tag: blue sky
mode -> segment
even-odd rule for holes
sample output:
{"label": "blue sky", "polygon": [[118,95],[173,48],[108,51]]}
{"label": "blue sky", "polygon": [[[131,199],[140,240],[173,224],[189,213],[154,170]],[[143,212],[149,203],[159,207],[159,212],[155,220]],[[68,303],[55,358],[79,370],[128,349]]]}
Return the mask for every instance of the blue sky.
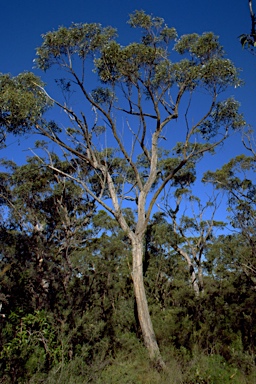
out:
{"label": "blue sky", "polygon": [[[233,61],[237,67],[241,68],[241,76],[245,83],[243,87],[235,90],[231,93],[241,104],[241,109],[249,125],[255,126],[256,62],[256,57],[241,48],[238,37],[241,33],[249,33],[251,25],[248,4],[248,0],[222,1],[218,0],[196,0],[192,1],[140,0],[119,1],[115,0],[75,0],[71,1],[59,0],[25,0],[21,1],[15,0],[3,1],[1,5],[2,17],[0,27],[1,51],[0,72],[4,73],[8,72],[15,75],[25,70],[29,71],[33,70],[33,60],[35,56],[35,48],[41,45],[41,34],[57,28],[61,25],[68,26],[73,22],[99,22],[104,26],[111,25],[118,29],[119,41],[123,45],[133,40],[133,32],[127,24],[128,15],[136,9],[142,9],[157,16],[163,17],[168,25],[176,28],[179,36],[188,33],[199,33],[212,31],[220,37],[220,41],[227,53],[227,57]],[[7,148],[1,151],[1,157],[7,157],[19,163],[30,153],[24,151],[30,144],[30,140],[23,138],[8,138]],[[213,161],[215,166],[219,166],[242,151],[241,140],[237,137],[233,137],[225,147],[220,150],[217,162]],[[43,73],[36,71],[37,74],[45,78]]]}
{"label": "blue sky", "polygon": [[[2,1],[1,11],[3,16],[0,23],[1,50],[0,72],[4,73],[8,72],[15,75],[25,70],[31,71],[33,67],[33,60],[35,56],[35,49],[42,43],[41,34],[51,30],[56,29],[61,25],[68,26],[73,22],[99,22],[103,25],[112,25],[118,29],[119,40],[123,45],[131,41],[133,32],[126,23],[129,14],[136,9],[142,9],[157,16],[163,17],[168,25],[176,28],[179,35],[195,32],[200,33],[207,31],[212,31],[220,37],[221,44],[223,45],[228,57],[242,70],[241,76],[245,81],[245,86],[238,90],[233,94],[241,103],[241,109],[245,115],[247,122],[253,126],[255,117],[256,69],[256,58],[241,48],[238,38],[240,34],[250,32],[250,18],[247,0],[226,1],[214,0],[198,0],[184,2],[160,0],[132,0],[125,2],[114,0],[74,0],[70,2],[61,0],[26,0],[20,1],[16,0]],[[232,151],[236,151],[236,144],[232,145]],[[13,144],[9,150],[14,153]],[[36,72],[44,78],[44,73]],[[5,150],[2,155],[8,155]],[[237,142],[237,147],[241,145]]]}
{"label": "blue sky", "polygon": [[[125,2],[114,0],[89,0],[75,0],[71,2],[60,0],[25,0],[21,1],[16,0],[2,1],[1,10],[3,16],[0,24],[2,53],[1,58],[1,72],[11,71],[14,75],[25,68],[31,69],[34,56],[34,48],[40,44],[41,40],[40,35],[61,25],[67,26],[72,22],[99,22],[105,25],[111,24],[119,29],[120,40],[129,42],[129,27],[125,24],[129,13],[136,9],[142,9],[149,13],[163,17],[170,26],[175,26],[179,34],[195,32],[200,33],[206,31],[212,31],[219,35],[226,50],[239,65],[246,65],[246,69],[252,69],[252,58],[241,52],[237,36],[250,30],[250,20],[247,0],[226,1],[214,0],[198,0],[184,2],[160,0],[132,0]],[[244,61],[248,61],[247,65]]]}

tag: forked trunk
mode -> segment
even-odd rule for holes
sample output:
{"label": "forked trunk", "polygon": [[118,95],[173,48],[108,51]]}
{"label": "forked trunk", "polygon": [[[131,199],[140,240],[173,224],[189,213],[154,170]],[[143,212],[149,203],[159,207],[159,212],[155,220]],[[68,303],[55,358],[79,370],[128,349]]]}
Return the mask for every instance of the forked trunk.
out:
{"label": "forked trunk", "polygon": [[133,264],[133,270],[132,274],[133,278],[134,289],[139,321],[142,332],[144,343],[149,352],[150,359],[154,362],[159,370],[163,370],[165,368],[165,364],[161,356],[159,348],[156,339],[151,320],[148,305],[144,286],[143,275],[143,242],[141,238],[135,238],[132,242]]}

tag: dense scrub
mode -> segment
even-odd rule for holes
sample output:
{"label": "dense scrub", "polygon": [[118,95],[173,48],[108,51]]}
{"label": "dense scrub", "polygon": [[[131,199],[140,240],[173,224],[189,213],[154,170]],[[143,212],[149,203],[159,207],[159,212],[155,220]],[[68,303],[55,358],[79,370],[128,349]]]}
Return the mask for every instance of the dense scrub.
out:
{"label": "dense scrub", "polygon": [[[159,373],[149,360],[144,347],[137,318],[130,271],[130,246],[126,237],[111,218],[102,211],[93,214],[92,223],[85,231],[86,247],[80,244],[70,256],[72,271],[65,269],[65,260],[58,259],[58,245],[44,249],[44,260],[39,270],[32,256],[39,251],[37,238],[34,233],[23,235],[18,230],[2,228],[1,293],[2,306],[1,329],[1,353],[0,358],[2,383],[149,383],[253,383],[256,377],[255,360],[256,315],[255,310],[256,291],[252,281],[234,259],[235,237],[216,238],[208,251],[208,259],[205,263],[204,276],[205,284],[204,291],[197,298],[191,286],[187,264],[174,252],[167,254],[166,240],[163,235],[162,250],[151,247],[148,252],[145,280],[151,315],[158,343],[166,363],[166,372]],[[222,250],[222,259],[215,258],[211,252],[217,254],[216,249]],[[232,255],[232,270],[228,266],[231,256],[226,252],[227,244]]]}

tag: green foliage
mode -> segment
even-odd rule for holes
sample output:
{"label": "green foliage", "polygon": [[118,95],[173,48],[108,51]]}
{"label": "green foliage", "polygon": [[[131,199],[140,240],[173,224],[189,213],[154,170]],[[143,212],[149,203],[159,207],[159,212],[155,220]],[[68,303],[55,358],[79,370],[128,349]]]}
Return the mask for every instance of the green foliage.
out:
{"label": "green foliage", "polygon": [[34,127],[42,123],[43,121],[43,114],[48,110],[52,103],[41,88],[45,85],[37,76],[29,72],[25,72],[13,78],[10,75],[0,74],[0,123],[1,127],[6,127],[7,131],[16,134],[22,134],[29,131]]}
{"label": "green foliage", "polygon": [[[211,261],[213,266],[206,279],[204,295],[196,300],[188,282],[188,277],[185,266],[168,246],[171,234],[170,228],[162,215],[156,215],[147,235],[147,252],[148,256],[145,280],[156,335],[167,362],[167,372],[158,374],[146,357],[143,345],[138,338],[139,331],[135,323],[131,279],[127,263],[129,263],[129,247],[125,250],[125,235],[120,231],[116,222],[107,215],[105,211],[99,211],[93,218],[90,239],[87,243],[86,253],[83,249],[76,257],[84,264],[79,276],[75,272],[66,291],[70,300],[68,306],[57,275],[55,284],[59,287],[59,295],[54,304],[55,308],[31,312],[27,314],[15,312],[9,315],[1,334],[4,347],[1,357],[2,378],[11,383],[20,382],[40,383],[42,380],[47,383],[78,383],[88,381],[99,383],[126,382],[157,383],[216,383],[221,380],[227,383],[253,383],[254,367],[255,313],[253,304],[255,300],[255,292],[250,289],[250,281],[243,278],[243,274],[230,251],[231,241],[220,239],[219,246],[226,244],[226,249],[218,253],[216,244],[212,249],[212,256],[221,255],[223,259]],[[241,250],[234,244],[234,249],[239,254]],[[207,257],[210,263],[211,258],[208,251]]]}
{"label": "green foliage", "polygon": [[143,29],[145,33],[142,38],[142,42],[146,45],[154,44],[162,42],[167,43],[176,38],[177,34],[175,28],[168,28],[164,23],[164,19],[157,17],[152,17],[151,15],[147,15],[144,11],[135,11],[132,15],[131,13],[128,23],[131,27],[135,28],[139,28]]}
{"label": "green foliage", "polygon": [[235,368],[232,368],[232,366],[229,366],[221,356],[216,355],[212,356],[206,357],[203,356],[197,357],[193,363],[190,371],[186,374],[185,379],[186,384],[216,384],[220,382],[224,384],[234,383],[238,384],[241,383],[241,377]]}
{"label": "green foliage", "polygon": [[[37,50],[38,57],[36,61],[37,67],[46,71],[53,65],[58,64],[67,65],[70,58],[73,54],[77,54],[83,61],[87,56],[92,54],[100,49],[115,37],[116,33],[112,27],[102,28],[100,24],[93,23],[91,24],[77,24],[73,23],[69,28],[61,27],[56,31],[45,33],[47,34],[42,35],[44,42]],[[63,61],[63,56],[68,62]]]}
{"label": "green foliage", "polygon": [[238,130],[245,126],[246,124],[243,118],[243,116],[238,114],[239,103],[232,98],[231,98],[217,104],[216,107],[211,113],[208,120],[206,120],[199,126],[198,131],[202,134],[204,138],[209,139],[213,137],[216,137],[220,127],[224,125],[227,131],[229,126],[234,130]]}
{"label": "green foliage", "polygon": [[[205,181],[213,183],[216,189],[222,189],[227,193],[228,201],[228,206],[227,208],[230,214],[230,222],[233,227],[240,230],[241,234],[240,236],[231,238],[235,241],[239,239],[247,251],[243,250],[237,258],[243,267],[245,272],[255,284],[256,278],[255,259],[256,251],[255,234],[256,212],[256,186],[254,181],[255,165],[255,154],[252,146],[251,148],[253,156],[240,155],[231,160],[220,169],[215,172],[207,172],[204,177]],[[238,249],[241,248],[240,244]]]}
{"label": "green foliage", "polygon": [[57,363],[61,358],[61,345],[57,338],[57,330],[55,330],[51,318],[43,311],[35,311],[35,313],[31,313],[24,316],[20,313],[11,313],[8,318],[8,326],[2,330],[5,340],[0,357],[0,362],[3,371],[3,375],[7,377],[9,376],[14,382],[25,373],[29,377],[38,371],[42,371]]}
{"label": "green foliage", "polygon": [[100,87],[92,91],[92,96],[95,102],[100,105],[103,104],[111,104],[115,97],[114,93],[109,89]]}
{"label": "green foliage", "polygon": [[211,32],[209,33],[205,33],[200,37],[197,33],[182,36],[176,44],[175,48],[177,52],[181,54],[185,54],[186,52],[190,52],[196,60],[205,60],[209,58],[209,54],[212,57],[216,56],[223,55],[223,48],[219,45],[217,37]]}
{"label": "green foliage", "polygon": [[186,82],[190,87],[201,81],[204,87],[212,86],[216,87],[220,90],[224,90],[228,86],[241,84],[237,76],[237,71],[230,60],[224,58],[224,53],[223,49],[219,44],[217,37],[212,34],[214,33],[205,33],[201,36],[196,34],[184,35],[178,41],[175,46],[175,50],[180,54],[184,54],[188,53],[192,56],[193,60],[192,62],[185,60],[181,62],[183,67],[181,70],[187,74],[179,79]]}

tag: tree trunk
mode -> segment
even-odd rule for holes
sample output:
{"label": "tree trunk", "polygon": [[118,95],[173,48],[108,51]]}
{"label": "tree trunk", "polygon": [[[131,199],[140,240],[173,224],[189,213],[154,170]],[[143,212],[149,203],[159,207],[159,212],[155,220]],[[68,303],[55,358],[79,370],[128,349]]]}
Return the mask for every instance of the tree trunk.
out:
{"label": "tree trunk", "polygon": [[146,296],[143,278],[143,241],[141,237],[136,237],[132,241],[133,267],[132,276],[133,280],[135,297],[137,306],[138,316],[139,321],[142,332],[144,343],[149,352],[150,359],[155,363],[157,368],[161,370],[165,369],[165,364],[161,356],[159,348],[156,339],[151,320]]}
{"label": "tree trunk", "polygon": [[204,284],[203,273],[201,263],[200,264],[198,268],[198,277],[200,292],[203,293],[204,293]]}
{"label": "tree trunk", "polygon": [[173,246],[173,247],[175,251],[176,251],[186,260],[189,270],[190,277],[192,286],[192,288],[194,291],[196,297],[198,297],[200,294],[200,288],[198,284],[197,278],[193,264],[190,257],[187,252],[186,252],[182,249],[181,249],[176,245]]}
{"label": "tree trunk", "polygon": [[189,267],[190,275],[192,286],[193,289],[196,296],[198,297],[200,294],[200,290],[197,280],[197,278],[194,268],[192,264],[190,264]]}

